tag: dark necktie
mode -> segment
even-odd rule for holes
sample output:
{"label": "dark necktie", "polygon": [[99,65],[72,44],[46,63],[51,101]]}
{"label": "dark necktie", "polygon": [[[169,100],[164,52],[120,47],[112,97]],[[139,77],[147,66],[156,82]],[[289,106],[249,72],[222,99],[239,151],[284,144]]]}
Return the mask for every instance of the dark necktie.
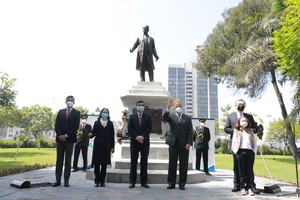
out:
{"label": "dark necktie", "polygon": [[66,115],[66,119],[70,118],[69,117],[70,112],[70,108],[68,108],[67,111]]}
{"label": "dark necktie", "polygon": [[139,124],[141,127],[142,121],[142,114],[139,114]]}

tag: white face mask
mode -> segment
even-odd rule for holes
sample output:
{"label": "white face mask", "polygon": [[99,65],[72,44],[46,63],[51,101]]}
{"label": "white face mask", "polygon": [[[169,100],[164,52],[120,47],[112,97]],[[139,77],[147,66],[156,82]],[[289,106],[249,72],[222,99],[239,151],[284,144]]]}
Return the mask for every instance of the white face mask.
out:
{"label": "white face mask", "polygon": [[200,125],[201,126],[205,126],[205,123],[201,122]]}
{"label": "white face mask", "polygon": [[74,103],[71,101],[67,101],[66,104],[68,108],[69,108],[73,107]]}
{"label": "white face mask", "polygon": [[175,109],[178,114],[182,113],[182,108],[180,107],[176,107],[176,109]]}
{"label": "white face mask", "polygon": [[82,123],[86,123],[86,119],[82,119]]}
{"label": "white face mask", "polygon": [[240,122],[240,126],[244,128],[247,127],[248,123],[249,122]]}

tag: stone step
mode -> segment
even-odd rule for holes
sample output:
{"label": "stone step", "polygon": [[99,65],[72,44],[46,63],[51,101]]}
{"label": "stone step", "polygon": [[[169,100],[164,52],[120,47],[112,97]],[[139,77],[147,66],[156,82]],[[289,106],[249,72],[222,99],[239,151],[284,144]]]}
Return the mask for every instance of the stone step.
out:
{"label": "stone step", "polygon": [[[167,160],[169,159],[168,147],[169,146],[165,144],[164,141],[158,141],[154,142],[151,141],[150,145],[150,149],[148,159],[152,159]],[[125,142],[122,144],[121,151],[121,158],[124,159],[130,159],[130,144],[129,142]]]}
{"label": "stone step", "polygon": [[[168,170],[168,166],[169,162],[168,160],[164,160],[148,159],[148,170]],[[115,160],[114,163],[114,168],[117,169],[130,169],[130,159],[121,159],[119,160]],[[188,166],[188,170],[191,170],[192,168],[192,163],[189,163]],[[139,159],[138,162],[137,169],[140,169]],[[178,162],[177,168],[179,169],[179,164]]]}
{"label": "stone step", "polygon": [[[117,169],[109,168],[108,167],[107,172],[106,182],[113,183],[129,183],[129,169]],[[168,172],[167,170],[148,170],[148,184],[167,184],[167,180]],[[196,170],[189,170],[187,176],[187,184],[192,184],[206,182],[206,174],[203,172]],[[90,180],[94,180],[94,174],[93,169],[89,169],[86,173],[86,179]],[[140,183],[140,178],[139,180],[140,174],[140,170],[137,170],[137,183]],[[177,177],[176,179],[178,183],[179,177],[179,172],[177,172]]]}

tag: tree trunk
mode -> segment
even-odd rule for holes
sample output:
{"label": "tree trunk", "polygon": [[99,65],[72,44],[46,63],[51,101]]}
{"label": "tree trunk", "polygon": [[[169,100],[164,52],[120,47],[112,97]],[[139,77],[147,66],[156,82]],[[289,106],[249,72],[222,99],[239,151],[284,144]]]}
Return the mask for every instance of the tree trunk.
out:
{"label": "tree trunk", "polygon": [[271,81],[277,97],[278,101],[280,105],[281,110],[285,125],[287,133],[289,145],[294,159],[296,159],[296,157],[299,159],[298,149],[297,148],[293,131],[292,132],[292,127],[290,123],[287,119],[288,115],[286,109],[282,96],[282,95],[278,87],[276,78],[275,73],[275,71],[271,71],[270,74],[271,72],[272,81]]}

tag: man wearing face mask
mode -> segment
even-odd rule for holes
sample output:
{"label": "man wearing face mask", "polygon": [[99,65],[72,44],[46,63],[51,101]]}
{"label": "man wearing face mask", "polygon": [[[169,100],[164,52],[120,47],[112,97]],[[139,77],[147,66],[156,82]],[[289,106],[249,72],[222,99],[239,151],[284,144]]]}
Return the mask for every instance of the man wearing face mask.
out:
{"label": "man wearing face mask", "polygon": [[[232,139],[234,131],[234,129],[237,123],[239,118],[243,116],[247,118],[250,126],[254,133],[257,133],[257,126],[252,115],[244,112],[245,106],[246,108],[246,102],[242,99],[240,99],[235,102],[235,106],[237,110],[237,111],[232,113],[229,115],[228,115],[224,129],[225,133],[230,134],[230,146],[232,146]],[[234,181],[233,179],[234,186],[232,190],[232,192],[236,192],[241,190],[240,185],[240,180],[239,173],[238,162],[236,154],[233,152],[232,151],[233,156],[234,166]],[[260,193],[255,189],[254,187],[254,192],[256,193]],[[253,178],[253,183],[254,181],[254,176]]]}
{"label": "man wearing face mask", "polygon": [[130,172],[129,181],[130,183],[129,188],[134,188],[136,183],[137,175],[137,164],[139,153],[141,151],[140,166],[140,180],[141,186],[145,188],[149,188],[149,185],[147,183],[148,174],[147,171],[148,159],[150,143],[150,138],[149,136],[151,132],[152,128],[152,119],[150,115],[144,112],[145,106],[145,102],[141,100],[136,102],[136,108],[137,112],[130,115],[128,123],[128,131],[130,138],[130,153],[131,157],[130,164]]}
{"label": "man wearing face mask", "polygon": [[208,153],[210,137],[210,131],[208,127],[205,127],[206,118],[201,118],[199,119],[200,125],[195,127],[194,130],[194,147],[196,150],[196,170],[200,170],[201,155],[203,155],[204,173],[205,171],[206,175],[212,175],[209,173],[208,166]]}
{"label": "man wearing face mask", "polygon": [[79,127],[80,121],[80,112],[73,107],[75,100],[73,96],[68,96],[66,99],[67,108],[59,110],[56,119],[55,123],[56,141],[56,151],[57,155],[56,162],[56,168],[55,172],[56,178],[56,182],[52,184],[52,187],[56,187],[61,185],[61,179],[64,160],[65,160],[64,179],[64,186],[69,188],[69,181],[71,170],[71,160],[73,152],[74,143],[76,143],[76,134]]}
{"label": "man wearing face mask", "polygon": [[171,97],[168,103],[168,107],[163,115],[164,120],[169,123],[170,127],[170,131],[166,138],[166,142],[169,146],[169,155],[168,178],[168,185],[167,189],[175,189],[176,182],[177,162],[179,157],[179,190],[185,190],[185,186],[187,179],[188,164],[189,154],[189,149],[193,142],[193,130],[192,121],[190,117],[182,112],[182,104],[179,102],[175,102],[174,106],[175,108],[176,114],[172,115],[170,114],[170,110],[173,106],[173,101]]}
{"label": "man wearing face mask", "polygon": [[81,115],[81,123],[77,132],[77,141],[75,147],[74,157],[73,164],[73,171],[71,172],[75,172],[78,171],[78,160],[80,152],[81,150],[83,161],[83,166],[82,168],[83,172],[86,172],[87,166],[87,156],[88,152],[89,138],[88,134],[92,131],[92,128],[90,124],[87,124],[87,118],[88,118],[87,114],[83,114],[85,115]]}

